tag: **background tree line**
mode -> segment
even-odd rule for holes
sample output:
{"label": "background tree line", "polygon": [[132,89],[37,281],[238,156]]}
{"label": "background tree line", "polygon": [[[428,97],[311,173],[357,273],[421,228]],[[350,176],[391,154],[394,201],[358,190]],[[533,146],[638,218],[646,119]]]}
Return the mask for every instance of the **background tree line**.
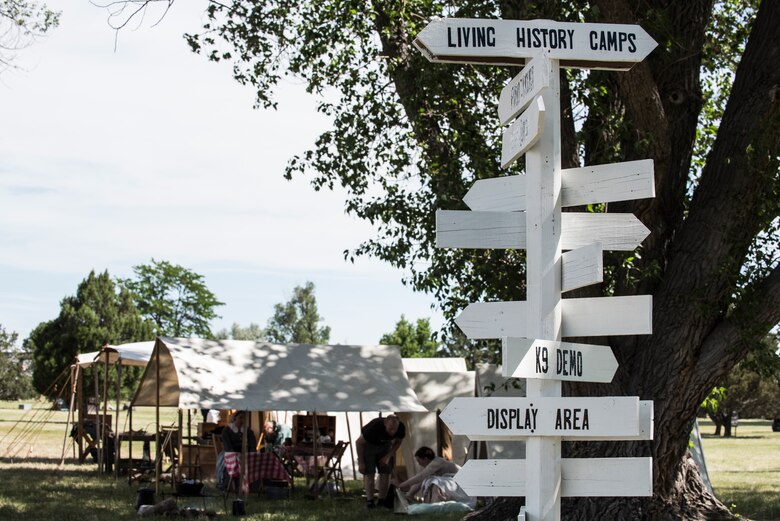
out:
{"label": "background tree line", "polygon": [[[28,398],[36,392],[52,397],[63,390],[58,380],[79,353],[98,351],[102,346],[153,340],[156,336],[189,337],[262,341],[281,343],[327,344],[330,339],[330,327],[321,324],[324,320],[317,307],[314,283],[310,282],[294,289],[288,302],[276,304],[264,330],[255,322],[243,327],[235,322],[229,330],[211,331],[209,321],[219,317],[215,309],[223,304],[207,287],[203,276],[181,266],[152,259],[150,263],[133,267],[134,277],[114,280],[107,271],[97,274],[93,271],[78,285],[75,296],[67,296],[61,301],[59,314],[55,319],[40,323],[23,343],[22,349],[16,348],[17,334],[0,328],[0,376],[5,376],[0,384],[0,399]],[[401,317],[395,332],[384,336],[380,342],[400,345],[405,356],[433,356],[436,350],[428,319],[421,319],[414,326]],[[122,372],[122,392],[126,396],[134,391],[142,371],[138,368],[128,368]]]}

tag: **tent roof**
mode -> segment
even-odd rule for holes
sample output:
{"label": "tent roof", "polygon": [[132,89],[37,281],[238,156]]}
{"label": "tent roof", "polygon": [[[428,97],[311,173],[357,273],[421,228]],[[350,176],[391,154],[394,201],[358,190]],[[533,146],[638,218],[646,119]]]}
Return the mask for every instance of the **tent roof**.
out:
{"label": "tent roof", "polygon": [[408,372],[463,372],[467,371],[466,362],[464,358],[455,357],[451,358],[402,358],[404,370]]}
{"label": "tent roof", "polygon": [[90,366],[94,363],[105,363],[105,356],[108,356],[108,363],[113,364],[119,361],[122,365],[143,366],[147,364],[153,350],[155,341],[146,341],[116,345],[109,345],[105,346],[99,351],[81,354],[77,355],[77,364],[82,367]]}
{"label": "tent roof", "polygon": [[153,406],[157,403],[156,375],[159,358],[160,392],[160,405],[182,408],[198,408],[270,410],[421,412],[426,411],[411,388],[402,364],[399,349],[394,346],[343,346],[296,344],[282,345],[260,342],[224,340],[220,341],[162,337],[157,340],[132,405]]}

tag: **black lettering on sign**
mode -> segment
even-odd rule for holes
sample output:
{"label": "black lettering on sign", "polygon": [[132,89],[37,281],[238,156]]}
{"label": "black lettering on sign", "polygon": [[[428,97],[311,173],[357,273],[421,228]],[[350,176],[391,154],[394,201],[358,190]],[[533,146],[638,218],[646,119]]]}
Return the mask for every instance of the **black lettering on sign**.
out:
{"label": "black lettering on sign", "polygon": [[538,346],[536,348],[536,374],[542,373],[546,374],[548,370],[548,351],[546,347]]}
{"label": "black lettering on sign", "polygon": [[564,376],[575,376],[582,377],[582,352],[574,349],[558,349],[556,352],[556,374]]}
{"label": "black lettering on sign", "polygon": [[619,31],[590,31],[589,36],[589,42],[591,50],[597,51],[624,52],[624,51],[632,53],[636,52],[636,34]]}
{"label": "black lettering on sign", "polygon": [[573,49],[573,43],[574,29],[557,29],[518,27],[516,30],[516,46],[519,48],[531,48],[536,49],[540,48],[555,49]]}
{"label": "black lettering on sign", "polygon": [[447,27],[447,43],[448,47],[495,47],[495,27]]}
{"label": "black lettering on sign", "polygon": [[589,430],[589,417],[587,408],[583,409],[577,408],[570,409],[566,408],[558,408],[556,415],[555,430]]}
{"label": "black lettering on sign", "polygon": [[512,107],[517,106],[522,98],[534,89],[534,69],[530,68],[511,89],[510,103]]}
{"label": "black lettering on sign", "polygon": [[492,409],[487,409],[486,424],[488,429],[503,430],[529,430],[532,432],[536,429],[538,409],[531,408],[519,409],[521,408],[499,409],[500,408]]}

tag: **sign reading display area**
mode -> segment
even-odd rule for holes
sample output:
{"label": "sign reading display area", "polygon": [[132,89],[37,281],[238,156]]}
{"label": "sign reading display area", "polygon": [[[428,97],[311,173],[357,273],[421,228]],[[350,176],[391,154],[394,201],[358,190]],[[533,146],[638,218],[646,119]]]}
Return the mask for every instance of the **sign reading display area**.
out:
{"label": "sign reading display area", "polygon": [[419,33],[414,43],[429,60],[435,62],[486,63],[516,65],[523,63],[541,50],[547,51],[550,59],[561,60],[561,66],[618,70],[630,69],[633,64],[643,60],[658,44],[638,25],[557,22],[549,20],[500,20],[447,18],[434,20]]}
{"label": "sign reading display area", "polygon": [[609,436],[637,436],[639,432],[639,399],[635,397],[537,397],[533,398],[501,397],[475,398],[455,397],[439,415],[454,434],[466,435],[470,440],[505,440],[528,436],[576,436],[580,438],[591,436],[596,437]]}

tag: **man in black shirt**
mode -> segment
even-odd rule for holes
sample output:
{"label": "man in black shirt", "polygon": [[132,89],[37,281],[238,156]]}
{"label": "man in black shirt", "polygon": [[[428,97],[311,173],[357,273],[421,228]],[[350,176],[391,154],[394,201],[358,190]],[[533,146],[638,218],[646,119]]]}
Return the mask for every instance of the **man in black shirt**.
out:
{"label": "man in black shirt", "polygon": [[374,508],[375,474],[379,472],[379,480],[377,494],[378,501],[381,505],[385,502],[389,487],[391,474],[395,463],[394,454],[400,446],[406,433],[405,425],[394,414],[372,420],[362,428],[361,435],[356,442],[358,458],[359,470],[363,475],[364,486],[369,509]]}

